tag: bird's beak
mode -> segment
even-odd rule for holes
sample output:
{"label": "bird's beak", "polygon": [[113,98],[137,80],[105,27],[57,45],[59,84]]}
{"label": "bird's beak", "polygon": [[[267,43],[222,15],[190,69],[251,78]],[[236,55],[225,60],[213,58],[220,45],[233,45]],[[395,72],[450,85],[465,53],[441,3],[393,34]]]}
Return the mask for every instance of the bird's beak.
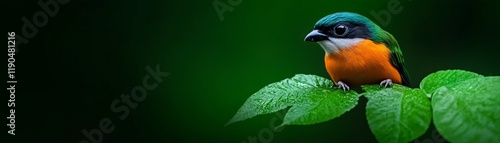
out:
{"label": "bird's beak", "polygon": [[323,41],[324,40],[328,40],[328,36],[319,32],[318,30],[314,30],[312,31],[305,37],[304,41],[315,42]]}

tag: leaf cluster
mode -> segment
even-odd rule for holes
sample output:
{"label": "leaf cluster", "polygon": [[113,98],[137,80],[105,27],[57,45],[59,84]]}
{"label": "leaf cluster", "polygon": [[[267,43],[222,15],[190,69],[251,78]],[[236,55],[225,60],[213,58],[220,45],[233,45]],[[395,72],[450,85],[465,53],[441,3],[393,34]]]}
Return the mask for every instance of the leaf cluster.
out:
{"label": "leaf cluster", "polygon": [[370,129],[379,142],[409,142],[424,134],[432,121],[441,135],[450,142],[500,142],[500,76],[492,76],[488,77],[471,72],[460,70],[445,70],[433,73],[425,77],[420,84],[420,88],[411,88],[396,84],[389,88],[381,88],[377,85],[366,85],[361,88],[366,92],[360,93],[353,91],[345,92],[339,89],[331,88],[333,84],[329,79],[313,75],[298,74],[293,77],[268,85],[250,96],[234,116],[227,124],[245,120],[259,115],[266,114],[289,108],[280,126],[291,125],[308,125],[327,121],[340,116],[356,106],[360,97],[365,96],[368,100],[366,107],[366,116]]}

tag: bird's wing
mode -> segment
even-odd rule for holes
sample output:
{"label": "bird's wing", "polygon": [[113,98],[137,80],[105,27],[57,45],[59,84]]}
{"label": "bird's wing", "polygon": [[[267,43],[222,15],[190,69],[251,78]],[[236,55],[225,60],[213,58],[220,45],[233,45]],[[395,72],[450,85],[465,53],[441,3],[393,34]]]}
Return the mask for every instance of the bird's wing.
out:
{"label": "bird's wing", "polygon": [[410,86],[410,81],[409,74],[405,67],[404,66],[404,60],[402,52],[396,39],[389,33],[385,31],[383,31],[383,33],[381,36],[382,39],[384,44],[391,50],[391,56],[390,58],[391,62],[393,65],[398,71],[399,72],[402,79],[402,84],[406,86]]}

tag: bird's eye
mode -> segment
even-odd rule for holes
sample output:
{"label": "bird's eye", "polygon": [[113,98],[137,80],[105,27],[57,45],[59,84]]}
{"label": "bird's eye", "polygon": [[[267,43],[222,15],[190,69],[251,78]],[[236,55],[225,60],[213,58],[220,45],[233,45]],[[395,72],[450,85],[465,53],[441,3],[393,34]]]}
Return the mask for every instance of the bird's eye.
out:
{"label": "bird's eye", "polygon": [[348,32],[348,27],[344,25],[337,25],[333,30],[334,34],[338,36],[345,36]]}

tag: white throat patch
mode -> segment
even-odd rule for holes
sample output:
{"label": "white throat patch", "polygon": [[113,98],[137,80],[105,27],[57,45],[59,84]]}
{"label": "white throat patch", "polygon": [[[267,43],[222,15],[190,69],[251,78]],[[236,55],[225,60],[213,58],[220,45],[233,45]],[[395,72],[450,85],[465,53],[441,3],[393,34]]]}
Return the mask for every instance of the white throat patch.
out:
{"label": "white throat patch", "polygon": [[318,44],[324,49],[326,54],[332,53],[336,53],[341,49],[345,49],[355,45],[364,40],[365,39],[359,38],[343,39],[339,38],[335,38],[329,37],[329,40],[318,41]]}

